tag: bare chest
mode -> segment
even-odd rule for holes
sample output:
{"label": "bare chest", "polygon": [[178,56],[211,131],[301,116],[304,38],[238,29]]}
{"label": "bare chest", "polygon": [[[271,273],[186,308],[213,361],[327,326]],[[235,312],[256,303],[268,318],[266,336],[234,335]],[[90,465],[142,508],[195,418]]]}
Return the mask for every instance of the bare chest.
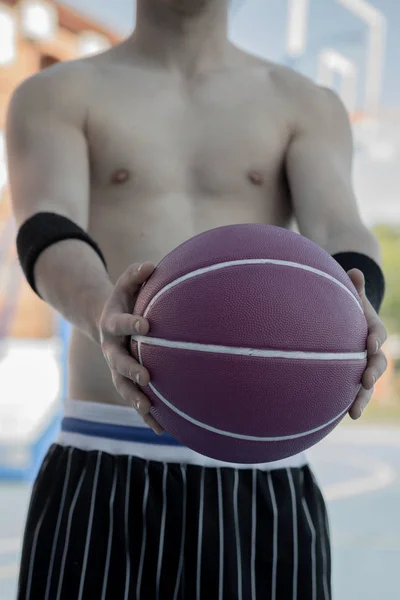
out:
{"label": "bare chest", "polygon": [[161,77],[143,77],[134,84],[119,78],[105,88],[90,110],[88,129],[92,183],[94,187],[104,188],[114,183],[129,183],[138,193],[152,196],[167,193],[196,193],[212,195],[239,194],[251,183],[257,186],[275,187],[281,175],[283,158],[288,141],[288,127],[278,99],[268,85],[266,78],[228,77],[214,75],[212,79],[190,89]]}

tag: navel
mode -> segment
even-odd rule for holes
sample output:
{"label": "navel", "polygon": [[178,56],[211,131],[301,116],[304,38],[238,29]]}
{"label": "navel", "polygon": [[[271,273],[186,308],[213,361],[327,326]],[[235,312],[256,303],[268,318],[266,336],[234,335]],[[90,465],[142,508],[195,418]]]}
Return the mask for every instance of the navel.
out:
{"label": "navel", "polygon": [[130,178],[131,176],[130,172],[126,169],[119,169],[113,173],[111,180],[113,184],[123,184],[127,182]]}

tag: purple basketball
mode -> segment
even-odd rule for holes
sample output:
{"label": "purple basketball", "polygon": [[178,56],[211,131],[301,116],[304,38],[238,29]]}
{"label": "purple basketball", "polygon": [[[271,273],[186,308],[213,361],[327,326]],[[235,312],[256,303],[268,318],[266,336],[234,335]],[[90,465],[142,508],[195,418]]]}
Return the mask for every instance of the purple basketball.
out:
{"label": "purple basketball", "polygon": [[153,403],[152,415],[175,439],[201,454],[227,462],[250,464],[274,461],[299,453],[317,443],[339,424],[355,400],[366,365],[367,326],[359,296],[349,277],[333,258],[316,244],[298,234],[276,227],[253,224],[222,227],[199,235],[179,246],[162,261],[139,294],[135,310],[150,321],[149,336],[132,338],[132,354],[149,370],[152,380],[145,392]]}

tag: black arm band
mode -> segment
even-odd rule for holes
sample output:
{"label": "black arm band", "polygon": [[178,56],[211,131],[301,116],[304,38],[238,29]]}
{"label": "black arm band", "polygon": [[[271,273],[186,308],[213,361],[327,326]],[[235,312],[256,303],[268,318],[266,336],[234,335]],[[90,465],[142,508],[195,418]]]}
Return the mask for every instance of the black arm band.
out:
{"label": "black arm band", "polygon": [[36,262],[42,252],[50,246],[58,242],[70,239],[75,239],[80,240],[90,245],[99,256],[107,269],[106,261],[100,249],[93,239],[79,226],[69,219],[59,214],[47,212],[40,212],[28,219],[19,229],[16,242],[18,255],[21,266],[28,282],[34,291],[39,295],[35,284],[34,271]]}
{"label": "black arm band", "polygon": [[333,257],[341,266],[347,272],[355,268],[363,272],[365,279],[365,291],[368,299],[378,314],[384,297],[385,289],[385,281],[383,273],[378,264],[371,258],[363,254],[354,252],[344,252],[333,255]]}

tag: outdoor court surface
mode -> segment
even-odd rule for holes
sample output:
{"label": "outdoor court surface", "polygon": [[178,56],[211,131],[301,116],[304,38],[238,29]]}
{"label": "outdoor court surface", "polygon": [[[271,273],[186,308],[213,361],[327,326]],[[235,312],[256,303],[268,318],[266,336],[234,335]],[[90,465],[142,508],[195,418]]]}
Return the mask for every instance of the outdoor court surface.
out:
{"label": "outdoor court surface", "polygon": [[[328,439],[310,452],[311,462],[322,485],[329,505],[333,538],[334,600],[400,600],[400,428],[376,427],[347,423],[331,435]],[[29,497],[30,487],[26,485],[0,485],[0,600],[16,600],[16,581],[20,551],[21,535]]]}

